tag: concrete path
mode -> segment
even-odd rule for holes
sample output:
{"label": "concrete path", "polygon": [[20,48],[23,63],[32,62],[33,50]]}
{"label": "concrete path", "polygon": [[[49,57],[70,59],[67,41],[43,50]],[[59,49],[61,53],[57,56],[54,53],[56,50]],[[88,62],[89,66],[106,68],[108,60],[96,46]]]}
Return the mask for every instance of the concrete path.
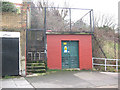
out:
{"label": "concrete path", "polygon": [[118,88],[118,74],[116,73],[102,73],[98,72],[82,71],[61,71],[47,75],[43,76],[28,77],[26,78],[29,82],[30,83],[36,88]]}
{"label": "concrete path", "polygon": [[0,88],[33,88],[30,84],[24,77],[20,77],[20,78],[6,79],[2,79],[2,86]]}

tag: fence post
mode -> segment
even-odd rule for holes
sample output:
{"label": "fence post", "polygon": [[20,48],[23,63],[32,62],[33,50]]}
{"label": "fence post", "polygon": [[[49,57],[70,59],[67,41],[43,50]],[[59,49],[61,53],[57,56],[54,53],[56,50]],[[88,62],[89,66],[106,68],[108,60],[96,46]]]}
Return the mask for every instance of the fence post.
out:
{"label": "fence post", "polygon": [[118,71],[118,59],[116,59],[116,71]]}
{"label": "fence post", "polygon": [[105,59],[105,72],[106,70],[106,57]]}
{"label": "fence post", "polygon": [[34,54],[34,60],[36,60],[36,51]]}

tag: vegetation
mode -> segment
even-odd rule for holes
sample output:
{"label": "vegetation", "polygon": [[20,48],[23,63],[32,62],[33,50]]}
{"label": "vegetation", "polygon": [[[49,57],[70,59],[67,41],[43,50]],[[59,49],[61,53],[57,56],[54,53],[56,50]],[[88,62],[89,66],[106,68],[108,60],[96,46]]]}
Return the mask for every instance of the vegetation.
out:
{"label": "vegetation", "polygon": [[64,70],[58,69],[47,69],[46,73],[38,73],[35,75],[44,75],[42,76],[46,75],[58,72],[70,71],[71,72],[76,71],[83,72],[81,71],[86,71],[90,72],[91,71],[95,71],[93,70],[82,70],[70,69],[62,69]]}
{"label": "vegetation", "polygon": [[9,2],[2,2],[0,1],[2,4],[2,12],[17,12],[17,9],[13,3]]}
{"label": "vegetation", "polygon": [[[104,40],[104,44],[103,49],[105,51],[107,58],[116,58],[114,57],[118,58],[118,43],[116,43],[116,53],[114,53],[114,42],[110,41],[106,42]],[[116,54],[116,55],[115,56],[115,54]]]}
{"label": "vegetation", "polygon": [[20,78],[20,76],[9,76],[7,75],[2,78],[3,79],[7,79],[16,78]]}
{"label": "vegetation", "polygon": [[95,24],[94,22],[95,27],[99,28],[100,29],[105,29],[103,30],[108,29],[115,29],[117,25],[115,22],[115,20],[114,16],[107,15],[103,14],[98,15],[100,16],[95,15],[94,20]]}
{"label": "vegetation", "polygon": [[[117,32],[116,35],[113,29],[103,29],[95,28],[95,34],[93,35],[95,35],[97,40],[99,43],[99,44],[103,50],[107,58],[118,58],[118,36]],[[93,56],[95,57],[99,57],[104,58],[104,56],[99,47],[93,37]]]}

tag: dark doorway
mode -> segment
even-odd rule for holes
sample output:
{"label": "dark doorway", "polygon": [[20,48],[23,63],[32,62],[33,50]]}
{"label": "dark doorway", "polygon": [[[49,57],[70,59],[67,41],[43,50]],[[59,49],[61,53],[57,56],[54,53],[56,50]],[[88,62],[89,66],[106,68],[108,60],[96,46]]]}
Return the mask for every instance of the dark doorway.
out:
{"label": "dark doorway", "polygon": [[19,38],[2,38],[2,76],[9,75],[19,75]]}

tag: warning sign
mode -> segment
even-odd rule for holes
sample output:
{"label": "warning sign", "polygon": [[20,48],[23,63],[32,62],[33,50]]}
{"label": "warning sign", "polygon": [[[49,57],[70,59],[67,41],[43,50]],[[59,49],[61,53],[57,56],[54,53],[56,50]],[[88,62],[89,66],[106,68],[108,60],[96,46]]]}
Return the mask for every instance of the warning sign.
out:
{"label": "warning sign", "polygon": [[68,47],[66,46],[64,46],[64,53],[67,53],[68,49]]}
{"label": "warning sign", "polygon": [[67,42],[62,43],[65,45],[67,45]]}

